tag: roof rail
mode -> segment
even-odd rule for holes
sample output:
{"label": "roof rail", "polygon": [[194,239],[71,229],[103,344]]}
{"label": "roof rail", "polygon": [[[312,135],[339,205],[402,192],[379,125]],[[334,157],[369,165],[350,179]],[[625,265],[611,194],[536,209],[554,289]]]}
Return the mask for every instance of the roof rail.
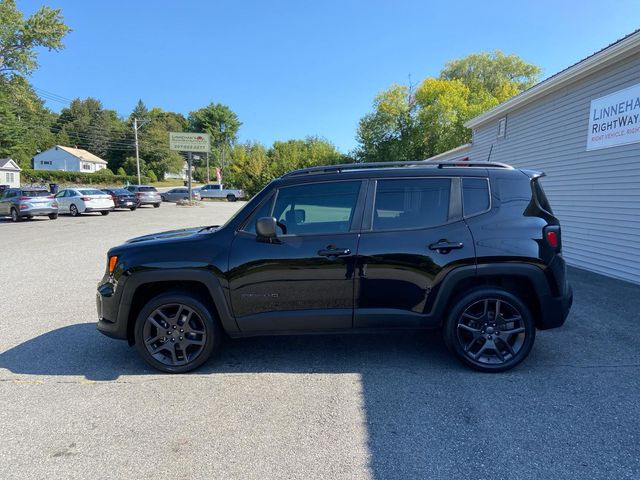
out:
{"label": "roof rail", "polygon": [[438,168],[451,167],[479,167],[484,168],[489,167],[500,168],[513,169],[513,167],[507,164],[498,162],[492,162],[484,161],[472,162],[464,160],[452,160],[450,161],[438,162]]}
{"label": "roof rail", "polygon": [[371,168],[403,167],[416,166],[434,166],[426,161],[398,161],[396,162],[375,162],[361,163],[341,164],[313,167],[291,171],[282,176],[285,177],[317,173],[338,173],[347,170],[355,170]]}
{"label": "roof rail", "polygon": [[361,163],[341,164],[312,167],[292,171],[285,174],[281,177],[287,177],[311,174],[328,173],[339,173],[348,170],[356,170],[382,168],[397,167],[435,167],[439,168],[450,167],[478,167],[485,168],[489,167],[513,169],[514,168],[504,163],[492,162],[447,161],[441,162],[431,162],[424,160],[419,161],[376,162]]}

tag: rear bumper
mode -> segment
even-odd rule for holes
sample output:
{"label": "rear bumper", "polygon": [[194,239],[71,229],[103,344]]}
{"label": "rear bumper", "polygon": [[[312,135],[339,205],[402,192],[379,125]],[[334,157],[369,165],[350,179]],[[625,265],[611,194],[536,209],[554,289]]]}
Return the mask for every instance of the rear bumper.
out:
{"label": "rear bumper", "polygon": [[138,202],[140,205],[153,204],[158,204],[162,202],[162,200],[160,196],[156,197],[138,197]]}
{"label": "rear bumper", "polygon": [[19,211],[20,217],[46,216],[52,214],[58,214],[58,208],[49,207],[47,208],[38,208],[24,209]]}
{"label": "rear bumper", "polygon": [[85,208],[84,212],[90,213],[93,212],[110,211],[114,209],[113,205],[109,207],[99,207]]}
{"label": "rear bumper", "polygon": [[555,297],[548,295],[540,298],[541,317],[541,322],[537,325],[539,329],[543,330],[547,329],[556,328],[562,326],[565,322],[573,303],[573,291],[570,285],[567,285],[567,289],[565,294],[559,297]]}

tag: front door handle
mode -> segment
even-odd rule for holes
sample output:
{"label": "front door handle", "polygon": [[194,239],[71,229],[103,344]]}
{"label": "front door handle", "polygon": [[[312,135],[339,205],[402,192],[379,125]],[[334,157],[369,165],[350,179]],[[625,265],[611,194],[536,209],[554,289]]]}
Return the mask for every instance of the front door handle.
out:
{"label": "front door handle", "polygon": [[351,250],[347,248],[337,248],[333,247],[335,248],[330,248],[322,249],[318,251],[318,255],[330,258],[334,257],[346,256],[351,254]]}
{"label": "front door handle", "polygon": [[429,249],[437,251],[443,254],[449,253],[453,249],[460,249],[464,246],[462,242],[450,242],[446,240],[440,240],[437,242],[429,245]]}

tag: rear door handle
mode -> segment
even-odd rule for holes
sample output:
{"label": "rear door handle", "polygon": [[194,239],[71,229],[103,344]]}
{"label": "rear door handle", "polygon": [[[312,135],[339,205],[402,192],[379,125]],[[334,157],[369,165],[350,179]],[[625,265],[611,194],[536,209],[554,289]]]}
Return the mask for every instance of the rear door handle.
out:
{"label": "rear door handle", "polygon": [[460,249],[464,246],[462,242],[450,242],[446,240],[440,240],[437,242],[429,245],[429,249],[437,251],[444,254],[449,253],[450,250],[455,249]]}
{"label": "rear door handle", "polygon": [[326,249],[322,249],[318,251],[318,255],[331,258],[331,257],[335,257],[346,256],[351,254],[351,250],[347,248],[328,248]]}

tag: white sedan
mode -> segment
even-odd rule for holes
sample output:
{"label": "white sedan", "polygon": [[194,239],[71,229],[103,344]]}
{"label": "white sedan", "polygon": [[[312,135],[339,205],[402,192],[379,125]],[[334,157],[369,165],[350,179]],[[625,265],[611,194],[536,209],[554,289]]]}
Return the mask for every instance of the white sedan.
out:
{"label": "white sedan", "polygon": [[57,193],[55,197],[59,205],[58,209],[59,213],[69,213],[73,216],[77,216],[82,213],[99,212],[103,215],[107,215],[115,206],[112,197],[108,194],[97,189],[79,188],[68,188]]}

